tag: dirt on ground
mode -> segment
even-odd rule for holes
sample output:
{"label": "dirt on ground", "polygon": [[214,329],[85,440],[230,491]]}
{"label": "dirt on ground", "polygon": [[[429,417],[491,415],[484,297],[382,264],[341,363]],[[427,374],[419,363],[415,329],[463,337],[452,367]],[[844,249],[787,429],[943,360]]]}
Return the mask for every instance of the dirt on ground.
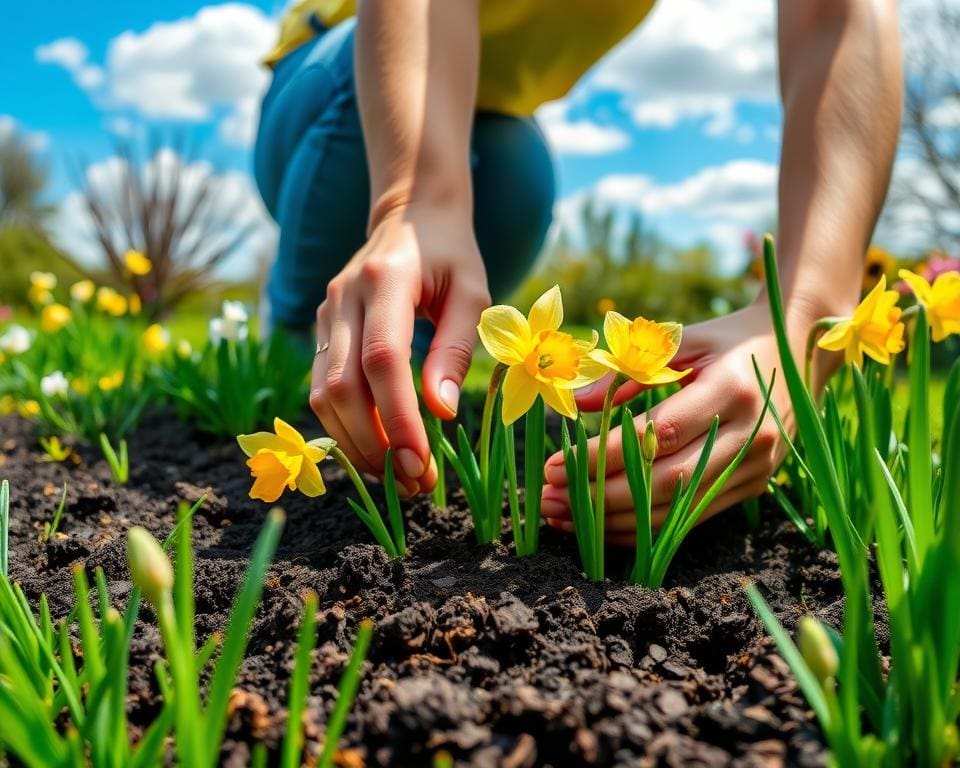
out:
{"label": "dirt on ground", "polygon": [[[753,531],[739,509],[699,526],[682,548],[662,589],[653,591],[624,583],[631,553],[610,551],[607,583],[595,585],[582,579],[573,537],[545,528],[535,557],[514,558],[508,529],[501,544],[476,546],[465,500],[457,490],[444,510],[423,499],[406,504],[409,555],[400,561],[389,561],[344,501],[354,490],[336,464],[323,464],[329,494],[313,501],[290,493],[279,501],[288,519],[264,592],[234,697],[222,764],[246,766],[253,741],[277,747],[285,729],[285,699],[297,628],[306,590],[319,593],[318,645],[312,670],[307,730],[309,748],[316,750],[360,619],[370,617],[377,628],[338,759],[343,766],[428,766],[439,749],[451,752],[458,766],[520,768],[532,766],[820,766],[826,761],[821,735],[784,662],[776,654],[741,589],[745,578],[753,579],[789,629],[809,610],[837,627],[843,599],[834,555],[816,550],[772,510]],[[222,628],[268,506],[248,499],[249,479],[238,447],[197,435],[165,413],[149,417],[130,439],[131,480],[117,487],[98,453],[81,449],[79,462],[44,463],[31,424],[16,417],[0,418],[0,475],[11,482],[11,575],[34,601],[46,591],[55,615],[66,615],[72,603],[70,565],[77,561],[106,570],[113,604],[122,610],[131,587],[125,561],[125,529],[142,524],[160,538],[171,532],[177,502],[208,496],[195,520],[197,632],[201,639]],[[152,668],[162,646],[148,607],[143,608],[131,655],[130,715],[134,730],[148,723],[160,706]],[[69,490],[59,536],[40,544],[42,523],[51,519],[65,481]]]}

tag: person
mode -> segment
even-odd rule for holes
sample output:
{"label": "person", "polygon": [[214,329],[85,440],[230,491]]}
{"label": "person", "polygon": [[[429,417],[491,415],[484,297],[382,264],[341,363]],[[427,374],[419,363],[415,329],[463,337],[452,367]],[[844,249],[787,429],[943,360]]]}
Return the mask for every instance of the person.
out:
{"label": "person", "polygon": [[[494,300],[505,298],[531,267],[549,227],[556,188],[549,149],[532,115],[537,106],[565,95],[586,70],[645,19],[654,0],[362,0],[301,0],[287,13],[277,48],[267,59],[274,76],[263,103],[255,154],[255,177],[266,205],[280,225],[280,241],[267,288],[273,324],[302,330],[317,324],[310,404],[325,428],[361,470],[381,473],[387,446],[392,446],[398,480],[409,495],[430,490],[437,479],[411,373],[411,350],[422,358],[422,396],[431,413],[448,420],[457,414],[460,389],[474,350],[479,313]],[[885,197],[899,130],[902,80],[895,0],[780,0],[778,17],[779,79],[784,113],[779,182],[779,258],[791,344],[799,358],[810,325],[820,316],[849,314],[858,301],[862,260]],[[681,390],[636,420],[654,419],[660,447],[652,475],[655,512],[661,513],[681,475],[688,478],[716,413],[722,422],[705,478],[708,483],[722,471],[745,441],[762,407],[750,356],[767,372],[779,366],[766,298],[762,296],[737,313],[687,327],[674,366],[694,369]],[[761,492],[783,451],[775,424],[766,423],[711,513]],[[607,537],[615,543],[632,541],[634,518],[617,431],[611,431],[607,463]],[[554,526],[571,528],[562,461],[555,454],[546,462],[542,512]],[[606,381],[577,396],[583,409],[600,409]],[[789,400],[779,387],[774,401],[789,424]],[[822,381],[836,362],[817,366]],[[636,393],[626,384],[617,402]]]}

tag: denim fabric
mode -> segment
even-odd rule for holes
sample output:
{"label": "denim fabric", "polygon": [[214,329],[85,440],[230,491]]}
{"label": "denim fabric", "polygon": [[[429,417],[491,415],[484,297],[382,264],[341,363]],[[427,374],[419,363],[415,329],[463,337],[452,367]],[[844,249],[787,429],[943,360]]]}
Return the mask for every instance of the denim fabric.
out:
{"label": "denim fabric", "polygon": [[[277,62],[271,86],[263,100],[254,158],[255,178],[266,206],[280,226],[280,242],[267,287],[272,323],[294,329],[306,329],[312,324],[317,306],[323,301],[327,284],[364,243],[370,202],[369,177],[355,94],[353,55],[355,22],[352,18],[326,31]],[[555,192],[553,165],[543,135],[533,119],[479,112],[474,119],[471,158],[474,199],[474,226],[493,298],[502,300],[519,284],[534,262],[550,224]],[[422,348],[430,339],[429,324],[417,329],[415,347]]]}

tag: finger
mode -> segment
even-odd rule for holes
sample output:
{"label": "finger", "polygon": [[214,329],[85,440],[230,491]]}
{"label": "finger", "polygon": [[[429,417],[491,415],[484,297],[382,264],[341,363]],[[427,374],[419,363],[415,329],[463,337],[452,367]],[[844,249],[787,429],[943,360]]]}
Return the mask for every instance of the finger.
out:
{"label": "finger", "polygon": [[489,293],[457,282],[453,287],[447,294],[439,316],[435,321],[436,331],[423,367],[422,378],[424,400],[429,410],[439,418],[450,419],[456,416],[462,384],[471,363],[477,333],[476,328],[480,313],[490,304]]}
{"label": "finger", "polygon": [[[644,432],[648,418],[653,421],[658,441],[657,457],[666,456],[677,452],[698,438],[707,434],[717,414],[723,422],[730,415],[731,405],[728,400],[720,399],[707,376],[665,399],[648,413],[635,416],[634,423],[639,435]],[[608,435],[606,464],[608,475],[622,471],[624,467],[620,429],[616,427]],[[546,461],[545,476],[548,483],[563,487],[567,482],[562,452],[556,452]],[[598,441],[596,437],[589,440],[589,472],[595,476]]]}
{"label": "finger", "polygon": [[416,482],[422,490],[428,490],[435,482],[435,471],[431,471],[431,458],[428,441],[421,417],[410,364],[414,317],[414,301],[399,290],[381,283],[368,299],[364,320],[361,366],[373,398],[386,441],[392,447],[398,478]]}
{"label": "finger", "polygon": [[[575,392],[575,397],[578,408],[583,411],[594,412],[602,410],[606,394],[615,375],[612,373],[593,383]],[[628,401],[647,388],[631,380],[622,385],[614,395],[614,404],[618,405]]]}
{"label": "finger", "polygon": [[[605,485],[605,530],[617,532],[632,530],[635,526],[635,508],[632,494],[626,474],[622,472],[607,477]],[[666,514],[673,499],[675,486],[682,471],[672,464],[659,472],[655,461],[652,481],[653,489],[653,512],[655,521],[658,514]],[[711,462],[705,471],[693,503],[697,504],[716,479],[726,468],[732,460],[740,445],[735,438],[724,437],[723,442],[718,438],[716,446],[715,462]],[[548,521],[566,522],[572,519],[567,487],[545,486],[542,492],[541,514]],[[771,464],[768,456],[759,451],[745,460],[734,472],[725,484],[728,488],[753,481],[762,482],[765,487]],[[596,491],[595,483],[591,483],[591,494],[595,499]],[[684,481],[689,482],[689,475],[684,475]]]}

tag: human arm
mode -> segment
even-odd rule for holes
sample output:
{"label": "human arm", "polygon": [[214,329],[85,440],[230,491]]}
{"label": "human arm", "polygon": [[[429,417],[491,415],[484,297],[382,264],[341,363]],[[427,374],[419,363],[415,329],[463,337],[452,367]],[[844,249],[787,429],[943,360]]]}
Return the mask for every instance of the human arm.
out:
{"label": "human arm", "polygon": [[423,369],[423,393],[428,408],[439,417],[450,418],[456,413],[460,385],[470,362],[479,312],[489,303],[484,269],[473,234],[469,144],[474,108],[479,54],[477,0],[404,0],[364,0],[359,7],[355,47],[356,88],[370,175],[371,200],[367,242],[328,285],[327,296],[317,313],[317,337],[330,345],[315,357],[310,403],[327,430],[360,469],[380,474],[387,446],[393,446],[398,479],[409,493],[431,488],[437,477],[419,410],[409,359],[415,315],[428,316],[438,328]]}
{"label": "human arm", "polygon": [[[781,0],[779,23],[780,68],[784,118],[779,187],[779,265],[784,288],[788,328],[795,357],[801,357],[809,327],[821,316],[849,314],[859,298],[863,257],[886,193],[899,129],[902,81],[895,2],[891,0]],[[734,315],[687,327],[674,367],[695,369],[684,389],[636,420],[640,430],[649,416],[655,422],[661,450],[653,470],[655,515],[662,515],[680,475],[689,478],[715,414],[721,417],[720,433],[704,479],[707,486],[727,466],[749,434],[762,408],[761,394],[753,373],[752,355],[767,378],[780,364],[765,296]],[[761,492],[784,451],[775,427],[768,418],[743,463],[708,513],[713,513]],[[619,432],[610,432],[607,462],[607,530],[612,541],[633,540],[632,507],[623,467]],[[562,458],[553,455],[547,463],[543,512],[553,524],[570,527]],[[591,410],[601,407],[605,382],[579,397],[581,407]],[[775,403],[790,424],[789,401],[782,387],[776,388]],[[835,357],[819,368],[817,377],[821,385],[836,363]],[[625,386],[618,394],[618,403],[637,393],[636,386]]]}

